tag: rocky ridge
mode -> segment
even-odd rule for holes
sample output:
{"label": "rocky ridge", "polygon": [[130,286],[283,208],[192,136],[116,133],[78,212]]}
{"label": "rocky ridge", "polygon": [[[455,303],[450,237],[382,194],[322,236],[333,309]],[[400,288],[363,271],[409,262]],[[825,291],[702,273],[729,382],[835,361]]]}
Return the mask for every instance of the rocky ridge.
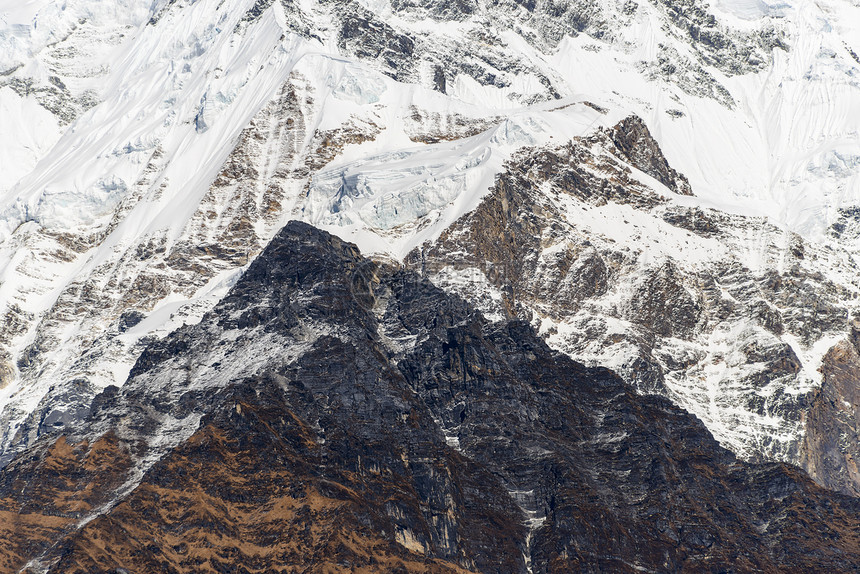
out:
{"label": "rocky ridge", "polygon": [[748,465],[717,445],[700,421],[661,398],[639,396],[609,370],[588,368],[550,350],[525,322],[489,322],[467,304],[413,273],[362,258],[355,246],[304,224],[290,223],[277,235],[225,298],[196,325],[183,327],[145,350],[122,389],[108,388],[96,400],[84,426],[59,438],[45,437],[0,472],[0,510],[7,518],[0,532],[6,548],[1,571],[85,572],[110,570],[184,572],[304,570],[442,572],[688,571],[730,569],[736,573],[856,569],[860,548],[856,531],[857,501],[819,488],[799,471],[783,464]]}

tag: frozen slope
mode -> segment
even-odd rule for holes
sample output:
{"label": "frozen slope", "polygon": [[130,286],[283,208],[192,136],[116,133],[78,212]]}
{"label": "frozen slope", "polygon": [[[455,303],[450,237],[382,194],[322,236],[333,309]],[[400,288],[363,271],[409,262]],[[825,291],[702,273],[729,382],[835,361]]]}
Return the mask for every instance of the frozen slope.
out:
{"label": "frozen slope", "polygon": [[[475,209],[520,150],[550,147],[609,128],[632,113],[643,118],[672,167],[688,177],[695,197],[675,196],[641,173],[644,183],[686,208],[713,208],[742,217],[766,216],[768,238],[798,232],[813,250],[837,250],[838,270],[820,262],[813,268],[850,293],[850,255],[828,229],[858,203],[860,7],[847,2],[780,4],[722,1],[709,8],[688,2],[573,3],[557,10],[550,3],[466,2],[453,5],[332,0],[169,0],[130,4],[92,0],[14,3],[0,0],[0,319],[0,450],[23,446],[42,433],[61,429],[86,413],[91,396],[106,385],[121,384],[145,343],[185,322],[197,322],[287,219],[299,217],[357,242],[364,251],[401,259]],[[755,243],[759,223],[740,234],[737,260],[757,273],[784,272],[786,259]],[[842,331],[834,325],[791,347],[803,360],[802,393],[817,384],[816,362]],[[709,423],[726,423],[714,401],[674,375],[667,380],[672,396]],[[644,222],[616,215],[578,223],[620,245],[638,249],[636,226]],[[660,241],[659,226],[653,244],[660,255],[714,264],[698,255],[711,247],[675,239]],[[749,439],[784,427],[779,420],[764,428],[753,417],[749,427],[719,437],[736,450],[768,442]],[[560,348],[606,364],[624,363],[610,354],[550,338]],[[791,448],[767,448],[758,454],[792,459]],[[717,384],[728,376],[705,369],[698,375]],[[472,283],[481,295],[498,296],[485,282]],[[801,429],[794,424],[786,441],[794,445]],[[563,216],[575,220],[592,214],[578,209]],[[556,329],[577,327],[569,316]]]}

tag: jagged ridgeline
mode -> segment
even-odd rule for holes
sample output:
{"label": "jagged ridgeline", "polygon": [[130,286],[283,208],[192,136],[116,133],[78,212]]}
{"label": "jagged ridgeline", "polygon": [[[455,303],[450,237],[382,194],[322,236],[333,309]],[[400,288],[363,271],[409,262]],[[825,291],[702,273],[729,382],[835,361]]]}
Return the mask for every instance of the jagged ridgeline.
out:
{"label": "jagged ridgeline", "polygon": [[800,471],[784,464],[748,464],[719,446],[699,420],[660,397],[641,397],[610,370],[586,367],[550,349],[528,324],[517,321],[489,321],[466,302],[441,290],[418,274],[363,258],[355,246],[304,223],[292,222],[280,231],[223,300],[196,325],[184,327],[146,348],[123,388],[110,387],[97,397],[87,418],[74,433],[42,439],[0,472],[0,572],[63,572],[639,572],[643,571],[848,572],[860,569],[859,500],[819,488]]}

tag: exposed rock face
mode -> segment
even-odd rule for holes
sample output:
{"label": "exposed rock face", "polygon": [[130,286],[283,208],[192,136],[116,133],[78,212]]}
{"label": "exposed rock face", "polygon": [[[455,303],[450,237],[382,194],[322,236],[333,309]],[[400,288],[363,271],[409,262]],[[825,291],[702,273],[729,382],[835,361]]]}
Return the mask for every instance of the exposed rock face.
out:
{"label": "exposed rock face", "polygon": [[399,79],[406,79],[411,76],[413,69],[412,57],[415,50],[415,40],[404,34],[399,33],[386,23],[380,20],[371,12],[353,3],[347,3],[346,12],[341,14],[342,26],[338,40],[341,49],[358,57],[372,60],[378,63],[387,74]]}
{"label": "exposed rock face", "polygon": [[684,195],[693,195],[687,178],[670,167],[659,147],[652,137],[647,127],[641,119],[636,116],[630,116],[615,126],[611,133],[612,141],[625,159],[632,165],[656,179],[674,192]]}
{"label": "exposed rock face", "polygon": [[806,431],[802,452],[802,465],[817,482],[829,488],[860,497],[860,411],[860,332],[859,325],[854,322],[849,339],[838,343],[825,355],[821,368],[824,378],[821,388],[815,391],[806,423]]}
{"label": "exposed rock face", "polygon": [[26,565],[46,572],[139,571],[189,572],[302,570],[316,572],[409,572],[732,571],[736,572],[849,571],[860,567],[857,500],[820,489],[798,471],[782,464],[749,465],[720,448],[698,420],[659,397],[639,397],[609,370],[588,368],[550,350],[522,321],[489,322],[465,303],[410,272],[364,260],[352,245],[303,224],[291,223],[276,237],[224,300],[197,325],[185,327],[145,350],[125,387],[100,394],[85,425],[74,434],[40,442],[0,472],[0,532],[7,549],[0,571],[14,573]]}
{"label": "exposed rock face", "polygon": [[815,350],[844,333],[846,315],[858,287],[852,255],[812,245],[761,220],[679,205],[669,191],[689,193],[687,181],[670,167],[640,119],[628,118],[611,128],[557,147],[526,150],[509,162],[490,193],[475,210],[406,257],[409,265],[496,317],[515,317],[532,323],[555,348],[592,365],[610,366],[643,393],[657,393],[671,398],[701,418],[721,442],[750,460],[778,459],[798,464],[810,392],[817,386],[816,366],[824,350]]}
{"label": "exposed rock face", "polygon": [[662,337],[670,337],[689,340],[694,335],[703,311],[699,304],[685,288],[682,274],[672,261],[667,261],[661,267],[649,270],[636,284],[634,293],[629,304],[639,324],[650,332]]}

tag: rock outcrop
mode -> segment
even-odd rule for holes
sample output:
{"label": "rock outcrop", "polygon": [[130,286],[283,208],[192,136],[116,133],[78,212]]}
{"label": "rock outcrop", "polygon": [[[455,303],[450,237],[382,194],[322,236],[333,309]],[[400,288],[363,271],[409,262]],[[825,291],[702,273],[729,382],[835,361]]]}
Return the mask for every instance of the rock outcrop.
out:
{"label": "rock outcrop", "polygon": [[823,383],[813,396],[810,410],[807,416],[801,464],[817,482],[829,488],[860,497],[860,345],[860,326],[854,321],[848,339],[839,343],[829,350],[822,362]]}

